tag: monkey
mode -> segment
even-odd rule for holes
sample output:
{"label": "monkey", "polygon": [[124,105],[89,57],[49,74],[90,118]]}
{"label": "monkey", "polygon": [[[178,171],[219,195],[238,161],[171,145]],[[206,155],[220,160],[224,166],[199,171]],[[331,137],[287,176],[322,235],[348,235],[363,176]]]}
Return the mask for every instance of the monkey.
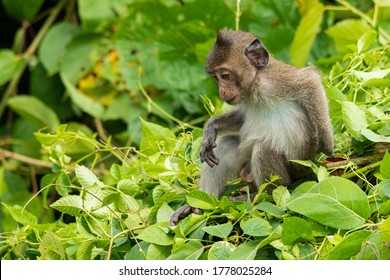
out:
{"label": "monkey", "polygon": [[[312,160],[320,152],[333,156],[333,129],[331,123],[326,95],[318,70],[313,67],[298,68],[276,59],[270,54],[261,41],[249,32],[220,29],[217,34],[217,38],[206,59],[206,71],[218,84],[220,99],[233,106],[231,110],[223,114],[212,117],[205,124],[200,156],[202,164],[199,185],[201,190],[218,198],[223,194],[228,180],[240,177],[249,184],[251,192],[256,193],[260,185],[273,175],[279,176],[277,184],[289,186],[301,171],[301,168],[289,160]],[[171,217],[170,225],[176,225],[180,219],[194,212],[199,213],[200,209],[194,209],[187,205],[183,205]],[[272,193],[272,185],[264,191]]]}

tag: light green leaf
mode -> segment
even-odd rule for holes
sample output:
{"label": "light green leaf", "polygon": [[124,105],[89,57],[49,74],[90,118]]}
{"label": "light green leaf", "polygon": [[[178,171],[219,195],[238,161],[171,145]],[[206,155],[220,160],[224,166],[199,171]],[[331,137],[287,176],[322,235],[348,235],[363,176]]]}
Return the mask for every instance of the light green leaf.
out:
{"label": "light green leaf", "polygon": [[226,241],[218,241],[220,242],[215,242],[210,249],[208,255],[208,259],[211,260],[228,260],[235,249],[235,246],[232,244]]}
{"label": "light green leaf", "polygon": [[53,133],[60,122],[55,112],[49,107],[40,100],[33,96],[22,95],[18,95],[10,98],[8,104],[13,110],[23,117],[33,122],[41,127],[47,126]]}
{"label": "light green leaf", "polygon": [[256,240],[252,240],[254,241],[249,241],[241,244],[236,248],[230,256],[229,260],[254,260],[255,257],[258,250],[258,246],[259,242]]}
{"label": "light green leaf", "polygon": [[227,238],[231,232],[233,228],[232,224],[228,223],[224,223],[226,224],[222,224],[214,226],[203,227],[202,229],[210,235],[222,238]]}
{"label": "light green leaf", "polygon": [[353,71],[353,73],[357,78],[363,82],[367,82],[373,79],[382,79],[386,77],[390,72],[390,69],[380,69],[382,70],[377,70],[368,72],[362,71]]}
{"label": "light green leaf", "polygon": [[211,210],[215,209],[217,206],[217,202],[215,198],[211,197],[207,194],[199,190],[197,190],[190,192],[186,197],[187,202],[190,206],[202,209]]}
{"label": "light green leaf", "polygon": [[76,88],[62,72],[60,75],[63,82],[73,102],[83,111],[91,115],[91,116],[99,118],[103,116],[105,110],[102,104],[85,95]]}
{"label": "light green leaf", "polygon": [[275,205],[269,202],[262,202],[257,205],[256,204],[256,208],[269,214],[275,217],[280,218],[285,214],[285,212]]}
{"label": "light green leaf", "polygon": [[23,210],[23,208],[21,206],[17,205],[10,206],[2,202],[2,204],[10,213],[13,219],[17,222],[23,225],[26,225],[37,224],[38,219],[36,219],[38,218],[26,210]]}
{"label": "light green leaf", "polygon": [[75,169],[75,173],[78,180],[81,185],[87,189],[97,185],[98,186],[104,186],[104,185],[91,170],[90,171],[87,167],[79,165],[76,165]]}
{"label": "light green leaf", "polygon": [[313,238],[312,230],[309,223],[305,220],[301,218],[297,217],[288,217],[290,218],[286,218],[283,222],[282,233],[282,242],[286,245],[293,245],[297,243],[302,242],[306,240],[312,240]]}
{"label": "light green leaf", "polygon": [[148,227],[140,233],[137,237],[138,239],[151,243],[159,245],[167,246],[172,244],[173,242],[173,238],[166,233],[162,228],[156,225],[153,225]]}
{"label": "light green leaf", "polygon": [[115,14],[112,5],[113,1],[109,0],[101,0],[97,1],[93,0],[78,0],[79,13],[84,29],[90,29],[95,30],[101,28],[109,23],[108,19],[114,18]]}
{"label": "light green leaf", "polygon": [[390,179],[390,154],[387,150],[383,158],[382,162],[380,166],[380,172],[386,179]]}
{"label": "light green leaf", "polygon": [[96,246],[95,244],[95,240],[87,240],[85,241],[80,243],[76,253],[76,259],[79,260],[91,260],[91,255],[92,249]]}
{"label": "light green leaf", "polygon": [[175,144],[176,137],[172,130],[150,122],[145,121],[141,119],[142,125],[142,135],[140,147],[140,150],[144,153],[148,155],[153,155],[160,152],[162,150],[169,150],[170,147],[174,147],[174,142]]}
{"label": "light green leaf", "polygon": [[280,186],[273,190],[272,195],[273,198],[277,206],[279,207],[283,210],[287,210],[287,205],[286,207],[287,202],[290,197],[290,194],[287,188],[283,186]]}
{"label": "light green leaf", "polygon": [[377,36],[377,32],[375,30],[371,30],[367,32],[358,40],[357,45],[359,54],[367,50],[376,40]]}
{"label": "light green leaf", "polygon": [[365,241],[371,234],[371,232],[369,231],[358,231],[351,234],[346,237],[336,246],[334,248],[329,254],[327,258],[327,259],[332,260],[348,260],[352,257],[359,253],[360,249],[361,249],[362,245]]}
{"label": "light green leaf", "polygon": [[334,40],[337,49],[341,54],[345,54],[350,52],[350,50],[347,46],[352,44],[356,45],[357,41],[367,32],[372,30],[372,29],[367,22],[361,19],[347,19],[339,22],[334,25],[325,32]]}
{"label": "light green leaf", "polygon": [[365,113],[355,104],[351,102],[347,101],[339,101],[342,107],[342,112],[345,125],[348,132],[355,138],[362,141],[366,139],[361,135],[361,130],[366,129],[368,125]]}
{"label": "light green leaf", "polygon": [[74,25],[67,22],[60,22],[52,27],[48,32],[44,38],[40,46],[38,53],[41,61],[49,76],[54,74],[58,72],[65,52],[66,46],[73,36],[78,32],[78,28]]}
{"label": "light green leaf", "polygon": [[290,55],[292,64],[300,67],[304,66],[309,56],[312,45],[318,32],[319,32],[322,21],[323,15],[323,4],[319,3],[310,8],[310,9],[303,17],[300,22],[296,30],[293,41],[291,45],[290,51]]}
{"label": "light green leaf", "polygon": [[389,242],[390,240],[390,217],[388,217],[381,225],[379,231],[380,229],[381,235],[381,240],[384,242]]}
{"label": "light green leaf", "polygon": [[369,216],[370,210],[367,196],[365,194],[358,186],[349,180],[337,177],[329,177],[318,183],[305,193],[299,196],[294,196],[287,205],[289,209],[317,221],[321,224],[341,229],[352,229],[361,226],[365,223],[365,219]]}
{"label": "light green leaf", "polygon": [[369,140],[376,143],[381,142],[383,142],[390,143],[390,137],[388,136],[386,136],[380,135],[369,129],[362,129],[361,132],[361,134]]}
{"label": "light green leaf", "polygon": [[84,209],[83,206],[83,202],[80,196],[74,195],[70,195],[61,198],[56,201],[52,204],[51,203],[51,207],[63,213],[68,214],[74,216],[79,216]]}
{"label": "light green leaf", "polygon": [[4,85],[6,83],[17,73],[24,67],[26,63],[25,59],[19,56],[16,56],[12,51],[8,50],[0,50],[0,86]]}
{"label": "light green leaf", "polygon": [[203,252],[204,248],[201,242],[194,240],[190,240],[184,245],[180,247],[180,249],[175,252],[166,259],[168,260],[197,260]]}
{"label": "light green leaf", "polygon": [[41,254],[38,258],[40,260],[65,260],[66,258],[66,253],[64,247],[62,246],[60,238],[57,235],[50,231],[47,231],[45,235],[43,237],[39,245],[38,250]]}
{"label": "light green leaf", "polygon": [[243,233],[252,236],[267,236],[271,234],[272,230],[272,228],[269,222],[264,219],[260,218],[250,218],[245,222],[243,226]]}

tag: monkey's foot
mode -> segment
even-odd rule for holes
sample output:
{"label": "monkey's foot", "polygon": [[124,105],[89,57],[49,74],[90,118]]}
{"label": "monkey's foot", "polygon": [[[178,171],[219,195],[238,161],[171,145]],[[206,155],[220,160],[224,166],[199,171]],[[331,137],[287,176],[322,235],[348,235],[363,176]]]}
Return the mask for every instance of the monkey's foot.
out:
{"label": "monkey's foot", "polygon": [[194,208],[189,205],[183,205],[174,213],[171,216],[169,225],[171,226],[175,226],[178,224],[179,220],[188,216],[192,213],[197,214],[202,214],[203,212],[202,210],[198,208]]}

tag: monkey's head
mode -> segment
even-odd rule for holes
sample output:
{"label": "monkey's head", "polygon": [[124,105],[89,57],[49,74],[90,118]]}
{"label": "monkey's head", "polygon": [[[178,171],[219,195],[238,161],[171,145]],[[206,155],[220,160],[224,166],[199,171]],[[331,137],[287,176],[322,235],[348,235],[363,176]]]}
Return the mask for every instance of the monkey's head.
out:
{"label": "monkey's head", "polygon": [[250,90],[256,73],[268,64],[269,58],[269,53],[258,39],[248,32],[236,31],[221,29],[218,33],[216,42],[207,57],[206,66],[206,70],[218,83],[220,98],[230,104],[238,104],[243,99],[250,94]]}

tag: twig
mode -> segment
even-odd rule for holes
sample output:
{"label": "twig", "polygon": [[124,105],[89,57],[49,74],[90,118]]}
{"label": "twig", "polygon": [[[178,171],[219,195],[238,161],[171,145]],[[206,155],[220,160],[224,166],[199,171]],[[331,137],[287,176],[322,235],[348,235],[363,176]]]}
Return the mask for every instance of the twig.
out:
{"label": "twig", "polygon": [[30,165],[39,166],[47,168],[52,168],[53,166],[54,165],[50,162],[45,161],[33,158],[16,153],[7,150],[1,149],[0,150],[0,158],[10,158],[26,163]]}

